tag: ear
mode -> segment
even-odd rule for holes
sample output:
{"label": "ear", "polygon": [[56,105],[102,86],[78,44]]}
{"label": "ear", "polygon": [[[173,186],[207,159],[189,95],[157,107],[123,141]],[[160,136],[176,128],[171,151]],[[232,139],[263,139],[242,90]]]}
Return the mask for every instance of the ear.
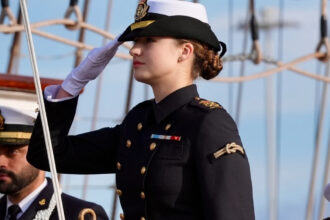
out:
{"label": "ear", "polygon": [[194,48],[192,44],[193,43],[188,42],[181,44],[181,49],[180,54],[178,58],[178,62],[180,62],[184,61],[193,57],[194,52]]}

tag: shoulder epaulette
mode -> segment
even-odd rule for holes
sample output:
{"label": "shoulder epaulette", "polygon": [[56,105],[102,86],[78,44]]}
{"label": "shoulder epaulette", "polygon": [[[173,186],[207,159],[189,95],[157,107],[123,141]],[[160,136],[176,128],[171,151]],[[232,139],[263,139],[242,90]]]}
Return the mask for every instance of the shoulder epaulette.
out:
{"label": "shoulder epaulette", "polygon": [[195,106],[198,106],[202,108],[211,110],[214,109],[221,109],[223,108],[219,103],[211,101],[197,97],[195,97],[193,102],[191,103]]}

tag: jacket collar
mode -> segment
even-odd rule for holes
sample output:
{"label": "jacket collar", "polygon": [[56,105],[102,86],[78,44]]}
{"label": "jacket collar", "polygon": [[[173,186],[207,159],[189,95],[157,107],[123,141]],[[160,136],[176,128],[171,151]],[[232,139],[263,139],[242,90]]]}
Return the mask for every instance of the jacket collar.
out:
{"label": "jacket collar", "polygon": [[[20,219],[33,219],[36,214],[39,210],[48,208],[49,202],[53,193],[53,188],[51,179],[47,178],[47,184],[46,186],[39,194],[26,211],[21,217]],[[4,220],[6,212],[7,200],[5,194],[0,200],[0,220]]]}
{"label": "jacket collar", "polygon": [[45,188],[43,189],[32,203],[25,213],[24,213],[20,219],[33,219],[38,211],[40,210],[47,209],[49,205],[49,203],[53,194],[53,189],[52,182],[50,178],[47,178],[47,184]]}
{"label": "jacket collar", "polygon": [[4,220],[6,214],[6,210],[7,202],[6,195],[5,195],[1,197],[0,202],[0,220]]}
{"label": "jacket collar", "polygon": [[180,107],[188,103],[193,98],[197,96],[199,96],[197,90],[197,88],[195,84],[193,84],[179,89],[172,93],[166,97],[161,101],[159,103],[153,102],[153,108],[156,121],[158,124],[169,115]]}

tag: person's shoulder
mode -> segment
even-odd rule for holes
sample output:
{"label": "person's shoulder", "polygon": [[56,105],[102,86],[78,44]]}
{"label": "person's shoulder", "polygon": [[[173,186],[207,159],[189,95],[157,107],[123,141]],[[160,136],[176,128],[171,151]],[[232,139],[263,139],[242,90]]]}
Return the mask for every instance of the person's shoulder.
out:
{"label": "person's shoulder", "polygon": [[204,112],[212,112],[218,110],[223,111],[224,109],[222,105],[217,102],[208,100],[203,98],[198,97],[194,97],[196,98],[192,99],[190,103],[189,103],[191,107],[195,108],[197,110]]}
{"label": "person's shoulder", "polygon": [[215,101],[208,100],[203,98],[195,97],[190,103],[190,105],[194,112],[199,112],[199,114],[194,114],[197,115],[201,115],[200,120],[203,125],[212,129],[212,125],[225,128],[232,130],[237,130],[237,127],[235,122],[231,116],[227,111],[222,105]]}
{"label": "person's shoulder", "polygon": [[206,99],[198,97],[196,97],[190,101],[189,105],[193,112],[197,114],[194,115],[199,115],[203,116],[200,118],[203,120],[206,118],[222,118],[220,119],[228,118],[230,121],[231,117],[226,110],[220,103]]}
{"label": "person's shoulder", "polygon": [[92,209],[95,213],[97,215],[97,219],[108,219],[108,218],[104,209],[102,206],[96,203],[80,199],[76,197],[74,197],[65,193],[62,193],[62,197],[64,209],[65,209],[65,213],[67,213],[67,211],[71,213],[76,211],[80,213],[84,210],[87,209]]}
{"label": "person's shoulder", "polygon": [[70,195],[65,193],[62,193],[62,199],[64,204],[64,202],[66,203],[70,206],[88,207],[99,206],[101,205],[96,204],[96,203],[84,200]]}

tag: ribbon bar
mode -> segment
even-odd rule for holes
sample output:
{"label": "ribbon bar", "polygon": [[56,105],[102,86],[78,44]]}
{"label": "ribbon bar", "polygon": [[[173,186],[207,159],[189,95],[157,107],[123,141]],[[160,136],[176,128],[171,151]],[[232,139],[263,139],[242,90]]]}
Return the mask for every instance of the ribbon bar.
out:
{"label": "ribbon bar", "polygon": [[181,140],[181,136],[166,135],[152,134],[151,137],[151,139],[156,139],[165,140],[169,140],[180,141]]}

